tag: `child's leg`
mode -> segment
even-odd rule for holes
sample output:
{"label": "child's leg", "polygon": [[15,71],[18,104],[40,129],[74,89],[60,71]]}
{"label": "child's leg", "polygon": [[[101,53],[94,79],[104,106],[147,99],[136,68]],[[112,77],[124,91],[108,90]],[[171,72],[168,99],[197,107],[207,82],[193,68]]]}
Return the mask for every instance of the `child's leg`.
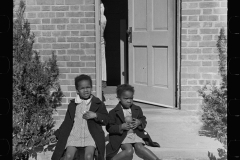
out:
{"label": "child's leg", "polygon": [[130,144],[122,144],[121,147],[122,151],[112,158],[112,160],[132,160],[134,151],[132,145]]}
{"label": "child's leg", "polygon": [[150,150],[148,148],[144,147],[142,143],[135,143],[134,146],[135,151],[138,156],[143,159],[150,160],[159,160],[157,156]]}
{"label": "child's leg", "polygon": [[85,160],[93,160],[94,156],[95,148],[94,146],[88,146],[86,147],[85,148]]}
{"label": "child's leg", "polygon": [[77,148],[72,146],[68,146],[65,153],[64,157],[61,159],[66,160],[73,160],[75,154],[77,150]]}

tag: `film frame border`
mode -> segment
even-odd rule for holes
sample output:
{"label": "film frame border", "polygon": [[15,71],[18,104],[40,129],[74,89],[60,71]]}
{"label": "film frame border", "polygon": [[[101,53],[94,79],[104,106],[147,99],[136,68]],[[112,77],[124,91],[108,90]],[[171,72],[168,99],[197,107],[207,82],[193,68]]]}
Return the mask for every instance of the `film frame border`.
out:
{"label": "film frame border", "polygon": [[[227,54],[228,52],[227,61],[228,67],[227,78],[228,104],[227,108],[228,106],[227,118],[228,116],[227,125],[227,145],[228,149],[227,158],[230,159],[240,159],[240,154],[238,151],[240,147],[240,133],[238,128],[240,120],[240,117],[238,113],[235,113],[230,114],[231,110],[233,111],[235,109],[235,112],[239,112],[239,109],[234,108],[234,109],[230,108],[234,107],[240,106],[240,99],[239,95],[240,95],[238,92],[240,87],[240,83],[237,81],[240,79],[240,75],[238,74],[240,69],[240,60],[237,64],[236,62],[240,59],[237,42],[239,42],[240,40],[240,29],[239,24],[240,22],[235,20],[240,19],[239,9],[235,6],[240,3],[238,2],[240,1],[234,1],[228,0],[228,13],[227,17],[228,21],[228,32],[227,37],[228,35],[227,41],[228,39]],[[238,105],[236,106],[232,106],[230,107],[231,102],[232,102],[235,101],[234,105]],[[233,59],[235,60],[234,65],[233,63]]]}
{"label": "film frame border", "polygon": [[[4,1],[4,4],[0,5],[0,20],[1,24],[0,29],[0,42],[1,54],[0,56],[1,60],[0,68],[1,66],[0,73],[0,98],[1,108],[8,105],[8,107],[0,110],[0,126],[2,130],[0,133],[0,149],[1,147],[0,155],[0,159],[12,159],[12,146],[11,148],[12,140],[12,114],[11,110],[12,102],[12,51],[12,46],[13,41],[12,40],[13,36],[12,35],[13,7],[13,1]],[[6,101],[4,102],[2,104],[2,101]]]}

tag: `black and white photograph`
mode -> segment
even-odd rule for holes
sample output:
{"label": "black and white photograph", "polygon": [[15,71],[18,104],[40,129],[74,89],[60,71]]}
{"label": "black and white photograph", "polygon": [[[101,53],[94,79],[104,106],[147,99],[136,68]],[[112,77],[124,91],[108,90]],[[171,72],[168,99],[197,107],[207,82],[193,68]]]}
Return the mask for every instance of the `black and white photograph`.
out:
{"label": "black and white photograph", "polygon": [[228,0],[223,0],[13,0],[13,111],[12,154],[13,160],[182,160],[227,160],[227,44],[228,30],[227,26]]}

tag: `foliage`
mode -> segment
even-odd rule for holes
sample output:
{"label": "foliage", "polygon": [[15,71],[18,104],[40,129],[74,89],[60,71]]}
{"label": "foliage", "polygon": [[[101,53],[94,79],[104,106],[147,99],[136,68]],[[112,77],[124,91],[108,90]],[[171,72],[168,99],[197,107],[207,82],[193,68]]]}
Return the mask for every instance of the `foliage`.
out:
{"label": "foliage", "polygon": [[60,106],[63,95],[58,81],[59,73],[56,57],[53,53],[51,58],[47,62],[42,62],[38,52],[33,50],[34,34],[30,33],[30,24],[24,18],[25,4],[21,0],[13,22],[13,134],[13,159],[18,160],[28,159],[29,153],[37,147],[45,145],[49,143],[49,138],[53,132],[54,121],[52,115],[56,107]]}
{"label": "foliage", "polygon": [[[199,91],[200,95],[203,97],[203,101],[202,110],[203,108],[202,120],[205,126],[212,129],[214,136],[224,145],[224,149],[218,149],[219,155],[222,159],[226,159],[227,147],[226,148],[227,138],[227,65],[226,67],[227,59],[227,40],[225,34],[224,28],[221,28],[220,33],[219,37],[218,35],[217,47],[219,54],[219,73],[221,76],[222,80],[220,86],[212,85],[208,88],[206,85],[202,87]],[[209,158],[213,160],[215,156],[214,156],[209,153]]]}

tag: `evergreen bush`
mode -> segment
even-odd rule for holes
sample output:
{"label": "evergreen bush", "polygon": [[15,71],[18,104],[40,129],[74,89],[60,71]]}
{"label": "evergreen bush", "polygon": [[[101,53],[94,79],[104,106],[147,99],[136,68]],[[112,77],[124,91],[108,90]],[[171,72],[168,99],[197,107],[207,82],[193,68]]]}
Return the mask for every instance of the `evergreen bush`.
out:
{"label": "evergreen bush", "polygon": [[25,160],[29,158],[29,154],[37,147],[47,145],[49,142],[49,137],[53,134],[54,120],[52,115],[56,108],[61,105],[61,100],[63,96],[58,80],[59,74],[56,57],[53,52],[51,59],[42,63],[39,53],[33,50],[34,36],[30,31],[30,25],[28,21],[24,19],[25,4],[21,0],[13,21],[13,134],[13,160]]}
{"label": "evergreen bush", "polygon": [[[199,90],[200,95],[203,97],[203,103],[202,108],[203,110],[202,119],[204,126],[211,129],[215,137],[224,145],[224,149],[218,149],[219,155],[222,159],[226,159],[226,155],[227,149],[226,145],[227,141],[227,64],[226,66],[227,60],[227,41],[224,28],[221,28],[220,33],[219,37],[218,35],[217,47],[219,54],[219,73],[221,76],[221,81],[220,86],[212,85],[210,87],[204,86]],[[209,155],[210,157],[210,152]]]}

